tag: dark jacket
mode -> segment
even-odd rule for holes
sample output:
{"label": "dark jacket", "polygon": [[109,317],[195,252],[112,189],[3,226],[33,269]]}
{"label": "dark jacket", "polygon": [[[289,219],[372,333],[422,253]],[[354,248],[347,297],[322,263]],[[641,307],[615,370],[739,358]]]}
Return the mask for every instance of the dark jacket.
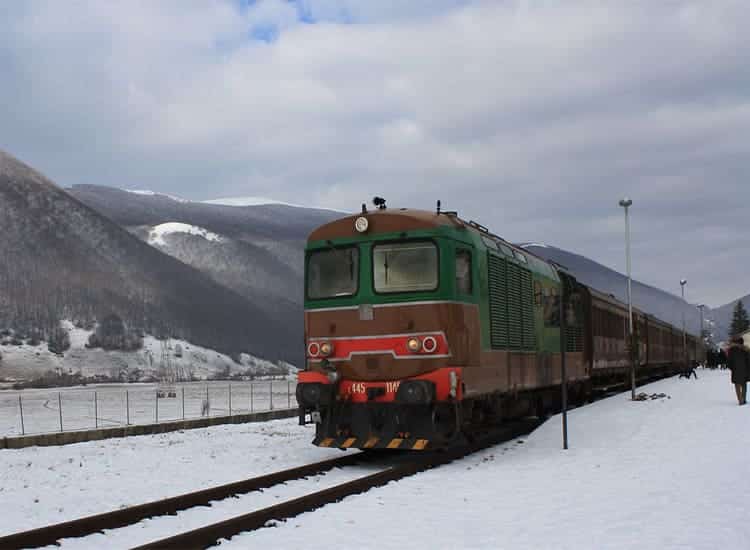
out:
{"label": "dark jacket", "polygon": [[732,374],[731,379],[732,383],[746,383],[750,377],[750,353],[743,346],[734,345],[729,348],[727,363]]}

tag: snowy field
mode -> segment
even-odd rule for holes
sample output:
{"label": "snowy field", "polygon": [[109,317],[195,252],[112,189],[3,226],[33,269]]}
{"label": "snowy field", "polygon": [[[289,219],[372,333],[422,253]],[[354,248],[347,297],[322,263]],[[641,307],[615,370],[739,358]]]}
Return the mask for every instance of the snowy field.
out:
{"label": "snowy field", "polygon": [[[641,402],[630,402],[625,393],[570,412],[570,451],[561,450],[560,417],[553,418],[528,437],[509,442],[467,458],[294,518],[276,527],[236,537],[221,546],[225,548],[395,548],[407,544],[413,548],[688,549],[747,548],[750,535],[749,471],[746,442],[750,439],[750,406],[737,407],[727,371],[699,371],[700,380],[669,379],[648,385],[640,390],[670,396]],[[291,419],[260,424],[225,426],[56,447],[0,451],[0,497],[7,505],[0,516],[0,535],[223,483],[295,465],[340,455],[340,451],[311,447],[312,430]],[[291,487],[250,495],[242,500],[236,514],[291,496]],[[105,534],[62,547],[124,547],[133,545]],[[167,535],[151,519],[133,528],[155,537]]]}
{"label": "snowy field", "polygon": [[[295,392],[296,382],[284,380],[251,382],[204,382],[182,383],[169,386],[174,392],[174,397],[157,398],[157,392],[166,388],[157,384],[105,384],[55,389],[0,390],[0,436],[42,433],[160,422],[205,416],[220,416],[285,408],[296,406]],[[204,415],[204,405],[207,401],[208,407]]]}

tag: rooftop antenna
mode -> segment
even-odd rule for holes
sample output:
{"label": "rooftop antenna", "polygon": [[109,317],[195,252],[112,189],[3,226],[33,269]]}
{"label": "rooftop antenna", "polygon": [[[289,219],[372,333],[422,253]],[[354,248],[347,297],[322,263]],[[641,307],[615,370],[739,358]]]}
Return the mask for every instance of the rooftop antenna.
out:
{"label": "rooftop antenna", "polygon": [[367,214],[367,210],[366,205],[365,203],[362,203],[361,208],[361,213],[363,214]]}
{"label": "rooftop antenna", "polygon": [[441,200],[438,199],[437,202],[437,215],[440,215],[441,211]]}

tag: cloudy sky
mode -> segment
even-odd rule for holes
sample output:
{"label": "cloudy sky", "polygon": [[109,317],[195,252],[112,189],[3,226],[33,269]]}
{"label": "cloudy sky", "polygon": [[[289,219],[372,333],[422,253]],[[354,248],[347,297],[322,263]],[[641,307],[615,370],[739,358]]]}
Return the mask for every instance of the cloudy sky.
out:
{"label": "cloudy sky", "polygon": [[31,1],[2,3],[0,17],[0,147],[37,168],[63,186],[86,183],[152,190],[197,199],[253,195],[351,210],[378,193],[392,205],[432,208],[436,199],[513,241],[542,241],[575,251],[624,271],[622,195],[633,197],[633,272],[638,279],[679,294],[679,278],[688,278],[688,300],[718,305],[750,292],[750,246],[748,239],[750,143],[750,6],[746,1],[552,1],[364,0],[158,1]]}

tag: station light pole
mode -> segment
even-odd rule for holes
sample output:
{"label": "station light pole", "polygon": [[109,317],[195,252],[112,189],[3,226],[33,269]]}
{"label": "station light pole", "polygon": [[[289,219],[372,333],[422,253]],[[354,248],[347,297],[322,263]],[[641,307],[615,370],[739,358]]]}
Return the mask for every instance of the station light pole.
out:
{"label": "station light pole", "polygon": [[[699,341],[701,346],[701,350],[705,350],[706,346],[706,339],[704,333],[704,312],[705,304],[700,304],[697,306],[700,312],[700,320]],[[700,357],[702,357],[704,361],[703,364],[705,368],[706,365],[705,358],[705,354],[701,351]]]}
{"label": "station light pole", "polygon": [[632,200],[626,197],[619,201],[619,205],[624,208],[625,216],[626,250],[627,284],[628,315],[629,321],[629,347],[631,358],[631,399],[635,401],[636,395],[635,352],[633,338],[632,294],[631,265],[630,238],[629,208],[632,204]]}
{"label": "station light pole", "polygon": [[[687,359],[686,336],[686,326],[684,308],[683,306],[682,313],[682,321],[683,343],[683,360],[685,364],[685,367],[687,367]],[[687,279],[680,279],[681,290],[682,300],[685,301],[685,286],[687,283]]]}

